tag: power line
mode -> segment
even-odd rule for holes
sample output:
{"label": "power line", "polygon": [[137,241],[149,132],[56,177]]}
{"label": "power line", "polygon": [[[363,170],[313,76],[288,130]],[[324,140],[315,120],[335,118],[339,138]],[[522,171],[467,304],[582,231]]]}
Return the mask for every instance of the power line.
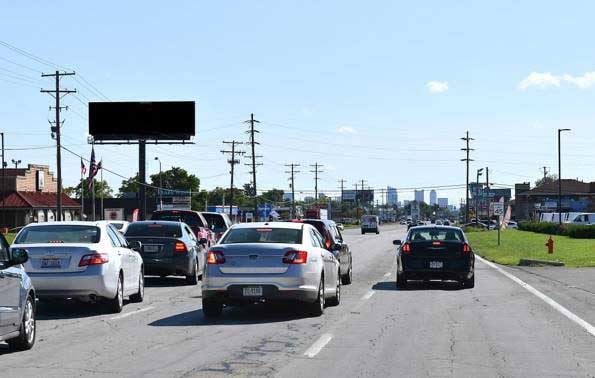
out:
{"label": "power line", "polygon": [[247,156],[251,159],[252,170],[251,172],[253,180],[254,210],[254,218],[256,218],[258,214],[258,203],[257,190],[256,173],[256,169],[257,165],[263,165],[256,163],[256,159],[263,156],[257,156],[255,152],[255,145],[259,144],[255,139],[255,134],[260,132],[255,129],[255,123],[260,123],[260,121],[254,119],[254,115],[252,112],[250,120],[245,121],[244,123],[250,123],[250,128],[247,132],[250,136],[249,143],[251,147],[251,156]]}

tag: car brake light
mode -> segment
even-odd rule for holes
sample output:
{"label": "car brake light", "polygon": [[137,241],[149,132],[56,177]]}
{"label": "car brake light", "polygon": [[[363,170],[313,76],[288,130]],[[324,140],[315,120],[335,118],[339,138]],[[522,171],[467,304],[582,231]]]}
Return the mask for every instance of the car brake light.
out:
{"label": "car brake light", "polygon": [[325,244],[327,249],[330,249],[332,244],[330,239],[326,239],[326,240]]}
{"label": "car brake light", "polygon": [[207,264],[221,264],[225,263],[226,260],[222,251],[217,251],[209,250],[207,256]]}
{"label": "car brake light", "polygon": [[187,248],[185,243],[180,241],[176,241],[174,245],[174,252],[177,253],[184,253],[188,252]]}
{"label": "car brake light", "polygon": [[308,255],[307,251],[299,251],[293,250],[285,253],[285,254],[282,261],[286,264],[306,264],[307,262],[307,255]]}
{"label": "car brake light", "polygon": [[463,252],[465,253],[469,253],[471,252],[471,248],[469,244],[465,243],[463,245]]}
{"label": "car brake light", "polygon": [[434,246],[440,246],[441,244],[441,242],[439,241],[433,241],[432,244]]}
{"label": "car brake light", "polygon": [[80,267],[92,265],[99,265],[104,264],[109,262],[109,255],[104,253],[95,253],[91,254],[83,255],[78,265]]}
{"label": "car brake light", "polygon": [[401,249],[401,251],[406,254],[412,253],[411,252],[411,247],[409,243],[404,243]]}

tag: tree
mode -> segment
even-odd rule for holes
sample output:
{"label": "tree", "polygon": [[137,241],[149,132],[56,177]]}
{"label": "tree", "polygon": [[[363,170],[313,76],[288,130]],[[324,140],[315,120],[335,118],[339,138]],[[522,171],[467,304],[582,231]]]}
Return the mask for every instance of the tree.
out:
{"label": "tree", "polygon": [[[199,192],[200,180],[195,175],[189,174],[185,169],[177,167],[173,167],[170,169],[156,174],[150,175],[150,184],[152,187],[147,187],[146,191],[148,197],[154,197],[157,195],[157,191],[154,187],[159,187],[163,184],[163,188],[188,191],[195,193]],[[137,172],[135,176],[122,181],[122,184],[119,190],[119,195],[120,197],[126,193],[138,193],[139,189],[139,176]]]}
{"label": "tree", "polygon": [[550,174],[552,175],[547,175],[544,177],[536,181],[535,182],[535,186],[538,187],[546,184],[550,184],[555,182],[558,180],[558,176],[555,174]]}
{"label": "tree", "polygon": [[[81,198],[81,184],[85,198],[92,198],[92,192],[88,185],[89,181],[88,179],[84,179],[83,182],[74,187],[69,187],[64,189],[65,193],[70,196],[79,199]],[[103,198],[113,198],[113,190],[105,180],[99,181],[93,178],[94,182],[95,194],[96,198],[100,198],[103,194]]]}
{"label": "tree", "polygon": [[139,183],[138,185],[139,177],[138,172],[136,175],[128,179],[122,181],[122,185],[120,186],[118,196],[121,197],[125,194],[128,193],[138,193],[139,189]]}
{"label": "tree", "polygon": [[270,202],[277,203],[284,201],[283,200],[284,191],[282,190],[276,189],[272,189],[263,193],[261,196],[262,200],[266,202]]}

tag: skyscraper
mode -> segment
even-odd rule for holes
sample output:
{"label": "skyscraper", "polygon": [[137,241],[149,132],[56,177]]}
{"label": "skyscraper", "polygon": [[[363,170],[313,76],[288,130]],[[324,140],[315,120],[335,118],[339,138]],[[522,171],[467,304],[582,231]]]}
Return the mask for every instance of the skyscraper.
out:
{"label": "skyscraper", "polygon": [[393,206],[397,205],[398,199],[397,189],[389,186],[388,188],[387,186],[387,197],[386,204],[389,206]]}
{"label": "skyscraper", "polygon": [[437,194],[435,190],[433,188],[430,192],[430,205],[436,205],[437,203]]}
{"label": "skyscraper", "polygon": [[420,202],[425,202],[424,190],[423,189],[421,190],[415,190],[414,193],[414,200],[417,202],[422,203]]}

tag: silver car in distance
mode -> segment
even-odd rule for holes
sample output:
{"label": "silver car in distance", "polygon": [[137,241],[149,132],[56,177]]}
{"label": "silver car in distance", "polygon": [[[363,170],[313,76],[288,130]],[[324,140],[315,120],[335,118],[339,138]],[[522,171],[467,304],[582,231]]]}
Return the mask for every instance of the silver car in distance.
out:
{"label": "silver car in distance", "polygon": [[323,238],[317,230],[309,224],[284,222],[270,222],[268,223],[248,223],[234,225],[225,233],[219,242],[208,251],[202,286],[202,304],[205,317],[217,317],[221,315],[223,306],[268,301],[296,301],[302,303],[306,311],[315,317],[324,314],[325,302],[331,305],[338,305],[340,301],[341,283],[339,272],[339,262],[333,253],[324,248]]}
{"label": "silver car in distance", "polygon": [[132,302],[142,302],[144,294],[143,260],[139,253],[140,243],[128,243],[120,233],[105,221],[97,222],[53,222],[26,225],[16,237],[11,249],[23,249],[27,251],[29,259],[24,266],[36,289],[37,296],[41,299],[46,298],[71,298],[90,301],[106,301],[109,311],[117,313],[122,311],[124,297],[129,295]]}

